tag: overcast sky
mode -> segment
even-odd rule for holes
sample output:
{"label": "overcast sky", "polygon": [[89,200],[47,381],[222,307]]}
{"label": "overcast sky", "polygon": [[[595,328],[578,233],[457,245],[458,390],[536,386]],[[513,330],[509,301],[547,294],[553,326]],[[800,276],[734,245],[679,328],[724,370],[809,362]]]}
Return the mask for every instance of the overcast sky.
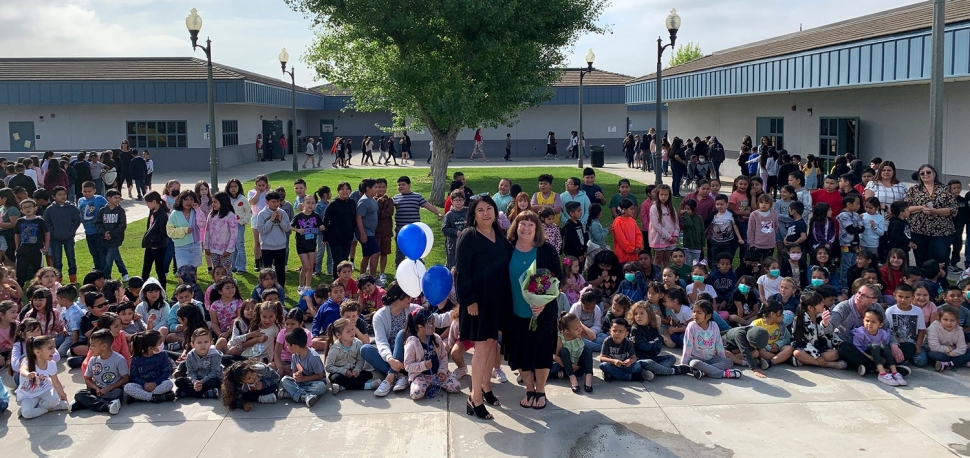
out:
{"label": "overcast sky", "polygon": [[[184,20],[192,6],[197,8],[204,21],[201,38],[212,37],[215,62],[271,76],[282,74],[277,57],[281,48],[286,47],[297,70],[297,85],[312,86],[320,83],[298,56],[302,56],[313,39],[309,20],[288,8],[283,0],[2,0],[0,14],[0,57],[124,57],[205,56],[201,51],[192,52]],[[614,0],[600,22],[612,28],[612,34],[580,37],[566,66],[582,66],[586,49],[592,48],[597,55],[596,68],[634,76],[652,73],[656,65],[656,37],[662,34],[667,39],[664,20],[671,8],[677,8],[683,22],[678,38],[678,43],[695,42],[707,53],[797,31],[800,27],[811,28],[913,3],[913,0],[700,0]]]}

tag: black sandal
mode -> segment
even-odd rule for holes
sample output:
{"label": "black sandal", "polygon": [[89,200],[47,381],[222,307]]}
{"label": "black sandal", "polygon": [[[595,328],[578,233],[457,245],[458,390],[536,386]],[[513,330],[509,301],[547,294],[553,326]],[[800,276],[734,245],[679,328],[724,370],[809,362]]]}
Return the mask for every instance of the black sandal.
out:
{"label": "black sandal", "polygon": [[484,396],[484,401],[493,406],[501,406],[501,403],[493,393],[493,391],[487,391],[482,390],[483,398]]}
{"label": "black sandal", "polygon": [[532,391],[527,391],[526,394],[526,402],[524,405],[520,400],[520,407],[527,408],[532,408],[532,400],[535,398],[536,392]]}
{"label": "black sandal", "polygon": [[593,386],[591,385],[585,385],[584,387],[584,391],[587,393],[592,393],[593,391]]}
{"label": "black sandal", "polygon": [[543,402],[542,406],[538,406],[534,405],[531,407],[536,410],[540,410],[545,408],[547,404],[546,400],[546,396],[545,393],[541,392],[536,392],[535,395],[535,401],[538,402],[540,398],[541,400],[542,398]]}
{"label": "black sandal", "polygon": [[488,411],[485,406],[484,403],[474,407],[471,397],[469,397],[466,406],[466,415],[474,415],[480,419],[484,419],[489,420],[493,419],[492,415]]}
{"label": "black sandal", "polygon": [[572,385],[571,388],[573,393],[579,394],[581,389],[579,385]]}

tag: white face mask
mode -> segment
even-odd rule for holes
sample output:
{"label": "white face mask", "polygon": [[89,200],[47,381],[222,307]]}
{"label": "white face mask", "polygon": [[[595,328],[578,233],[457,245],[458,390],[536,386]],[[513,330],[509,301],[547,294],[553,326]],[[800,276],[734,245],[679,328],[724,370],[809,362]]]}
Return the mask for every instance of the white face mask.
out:
{"label": "white face mask", "polygon": [[801,259],[802,255],[801,253],[790,253],[790,258],[793,260],[798,261]]}
{"label": "white face mask", "polygon": [[705,159],[699,159],[699,163],[704,164],[708,161]]}

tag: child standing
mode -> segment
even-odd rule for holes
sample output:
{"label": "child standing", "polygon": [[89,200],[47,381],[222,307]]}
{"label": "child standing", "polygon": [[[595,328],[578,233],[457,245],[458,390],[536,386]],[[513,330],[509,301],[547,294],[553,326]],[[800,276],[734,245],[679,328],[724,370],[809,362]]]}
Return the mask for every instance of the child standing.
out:
{"label": "child standing", "polygon": [[[666,185],[660,185],[655,189],[656,200],[649,213],[650,222],[649,235],[649,246],[655,251],[656,265],[665,266],[670,262],[671,252],[679,239],[679,224],[671,199],[671,188]],[[633,259],[626,259],[618,252],[621,262],[636,261],[638,249],[633,254]],[[618,237],[619,230],[615,230],[614,237]],[[644,246],[641,239],[640,247]]]}
{"label": "child standing", "polygon": [[713,312],[713,308],[709,301],[698,301],[694,306],[692,315],[694,320],[687,325],[684,336],[684,350],[681,360],[681,365],[689,366],[692,374],[695,378],[700,379],[706,375],[715,378],[738,378],[742,376],[741,371],[732,369],[733,361],[726,357],[724,347],[718,327],[710,322]]}
{"label": "child standing", "polygon": [[221,394],[223,405],[231,410],[241,408],[247,412],[252,410],[251,402],[274,404],[277,400],[276,392],[279,388],[280,376],[266,364],[250,359],[250,360],[237,362],[228,367],[224,372]]}
{"label": "child standing", "polygon": [[62,385],[57,376],[57,364],[53,357],[57,352],[53,338],[49,336],[38,336],[30,339],[27,343],[26,356],[18,369],[20,376],[20,380],[16,393],[17,399],[20,405],[20,416],[26,419],[33,419],[53,410],[68,410],[67,396]]}
{"label": "child standing", "polygon": [[301,206],[301,213],[295,216],[291,224],[293,231],[297,233],[296,242],[296,250],[301,262],[301,267],[298,292],[302,294],[308,290],[312,290],[313,272],[318,246],[318,239],[325,228],[321,217],[314,212],[316,201],[315,196],[306,195]]}
{"label": "child standing", "polygon": [[682,245],[686,255],[686,262],[691,265],[697,264],[703,259],[703,249],[705,244],[704,233],[704,225],[701,216],[697,214],[697,202],[693,200],[687,200],[683,203],[680,215],[680,226],[683,237],[683,241]]}
{"label": "child standing", "polygon": [[564,255],[576,257],[580,262],[584,261],[587,250],[587,244],[588,234],[584,231],[581,219],[583,212],[582,204],[579,202],[572,201],[565,204],[565,213],[568,217],[564,223],[562,229],[563,247],[562,251]]}
{"label": "child standing", "polygon": [[209,205],[211,209],[206,220],[203,233],[201,237],[203,241],[202,246],[206,255],[209,272],[212,273],[215,267],[232,268],[233,252],[236,248],[236,239],[238,235],[238,220],[233,210],[229,194],[222,192],[215,194]]}
{"label": "child standing", "polygon": [[93,333],[90,339],[90,350],[93,355],[83,372],[86,387],[75,394],[75,402],[71,406],[71,411],[86,409],[102,412],[107,412],[114,416],[120,411],[121,405],[122,388],[129,381],[129,373],[128,364],[125,358],[112,350],[112,344],[120,338],[112,336],[112,331],[108,329],[99,329]]}
{"label": "child standing", "polygon": [[119,250],[124,241],[127,224],[125,211],[121,206],[121,192],[111,189],[106,192],[107,205],[100,209],[95,225],[98,234],[103,234],[101,244],[103,251],[103,270],[106,278],[111,278],[111,271],[115,262],[124,281],[128,281],[128,272]]}
{"label": "child standing", "polygon": [[[869,359],[873,361],[879,374],[878,381],[891,386],[898,386],[907,384],[902,375],[898,373],[890,347],[891,336],[889,330],[883,328],[883,314],[876,310],[870,310],[865,313],[863,320],[863,326],[853,329],[853,345]],[[859,366],[864,368],[864,364]],[[887,373],[887,365],[889,370]]]}
{"label": "child standing", "polygon": [[455,258],[458,235],[465,229],[467,222],[467,210],[465,207],[465,196],[464,191],[460,189],[453,190],[450,196],[452,205],[450,210],[445,216],[442,222],[442,231],[446,238],[446,265],[449,269],[455,266]]}
{"label": "child standing", "polygon": [[156,403],[175,400],[174,383],[170,379],[172,372],[171,360],[167,354],[159,351],[158,347],[161,340],[161,334],[153,330],[138,333],[133,336],[132,341],[133,352],[136,356],[132,357],[130,373],[130,382],[124,385],[124,391],[128,398],[128,404],[135,400]]}
{"label": "child standing", "polygon": [[16,262],[17,268],[17,282],[26,288],[26,284],[42,266],[42,255],[47,252],[50,240],[50,234],[45,220],[37,217],[36,212],[37,207],[34,199],[26,199],[19,204],[23,216],[16,221],[14,228],[14,239],[17,252]]}
{"label": "child standing", "polygon": [[722,253],[727,253],[732,261],[739,245],[744,243],[741,232],[732,212],[728,210],[728,197],[722,194],[715,197],[715,211],[704,224],[708,227],[707,235],[709,239],[708,254],[709,257]]}
{"label": "child standing", "polygon": [[433,315],[428,309],[421,309],[407,315],[406,330],[406,340],[404,346],[404,365],[410,384],[410,396],[414,401],[424,398],[429,388],[433,386],[439,386],[450,393],[457,393],[460,389],[460,382],[448,372],[448,350],[441,339],[435,332]]}
{"label": "child standing", "polygon": [[858,211],[860,207],[860,197],[856,194],[849,194],[842,199],[843,209],[838,215],[837,218],[839,229],[839,244],[841,248],[840,269],[840,280],[843,287],[843,293],[846,292],[849,284],[847,278],[848,271],[856,262],[856,253],[858,252],[860,244],[860,236],[865,230],[862,218],[859,216]]}
{"label": "child standing", "polygon": [[774,201],[773,210],[777,216],[778,220],[778,227],[776,231],[776,248],[778,253],[782,252],[785,245],[783,242],[794,222],[790,212],[790,205],[795,202],[793,199],[796,192],[794,187],[789,185],[781,186],[779,193],[780,199]]}
{"label": "child standing", "polygon": [[212,399],[219,398],[219,388],[222,376],[222,355],[212,344],[212,337],[208,329],[200,328],[195,330],[191,336],[192,350],[186,355],[185,360],[186,371],[184,376],[175,379],[174,383],[176,387],[176,398],[182,398],[187,397]]}
{"label": "child standing", "polygon": [[860,244],[862,249],[871,253],[878,256],[880,239],[886,232],[886,221],[881,212],[881,204],[877,197],[871,197],[865,200],[865,212],[862,216],[864,231],[860,237]]}
{"label": "child standing", "polygon": [[756,249],[762,261],[766,258],[772,256],[776,245],[776,234],[778,231],[778,215],[772,208],[772,198],[767,194],[763,194],[758,197],[758,210],[750,213],[750,217],[747,230],[747,235],[748,249]]}
{"label": "child standing", "polygon": [[970,353],[967,353],[967,344],[963,331],[959,326],[959,311],[948,305],[940,308],[940,319],[931,324],[927,332],[929,347],[928,356],[930,361],[934,361],[936,371],[941,371],[951,368],[966,366],[970,363]]}
{"label": "child standing", "polygon": [[309,340],[304,329],[295,327],[286,333],[286,342],[288,349],[292,356],[290,368],[293,374],[283,377],[280,383],[283,388],[292,399],[298,402],[303,402],[309,407],[313,407],[317,401],[319,396],[325,393],[327,389],[326,376],[322,360],[315,350],[307,346]]}
{"label": "child standing", "polygon": [[63,249],[67,259],[69,279],[72,284],[76,282],[77,268],[74,249],[74,237],[81,222],[81,216],[77,207],[67,199],[67,190],[62,187],[55,187],[53,191],[54,203],[45,210],[43,217],[50,232],[50,245],[54,268],[63,273],[63,266],[61,254]]}

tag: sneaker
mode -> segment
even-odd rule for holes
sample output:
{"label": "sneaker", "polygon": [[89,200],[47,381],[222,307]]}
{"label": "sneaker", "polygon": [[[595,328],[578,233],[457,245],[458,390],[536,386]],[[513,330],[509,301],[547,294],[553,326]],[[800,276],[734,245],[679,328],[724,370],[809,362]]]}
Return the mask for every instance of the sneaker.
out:
{"label": "sneaker", "polygon": [[61,400],[58,404],[51,408],[50,411],[66,411],[70,409],[70,406],[67,401]]}
{"label": "sneaker", "polygon": [[743,374],[740,370],[734,369],[727,369],[724,374],[724,378],[736,379],[741,378]]}
{"label": "sneaker", "polygon": [[382,287],[386,286],[387,282],[387,278],[385,274],[383,273],[378,276],[377,282],[378,286]]}
{"label": "sneaker", "polygon": [[387,380],[383,380],[378,387],[375,392],[375,396],[380,397],[385,397],[391,392],[392,386]]}
{"label": "sneaker", "polygon": [[847,368],[847,364],[845,361],[839,360],[834,362],[829,363],[829,368],[831,368],[839,370],[844,370]]}
{"label": "sneaker", "polygon": [[208,390],[203,394],[203,398],[210,399],[216,399],[220,397],[220,392],[218,388],[214,388],[209,390]]}
{"label": "sneaker", "polygon": [[949,362],[937,361],[935,364],[935,369],[937,372],[941,372],[949,368],[953,368],[953,363]]}
{"label": "sneaker", "polygon": [[308,408],[313,407],[316,403],[318,399],[317,395],[310,394],[306,394],[304,397],[304,401]]}
{"label": "sneaker", "polygon": [[643,377],[644,381],[651,381],[654,379],[655,375],[652,371],[646,369],[642,369],[644,370],[641,370],[641,376]]}
{"label": "sneaker", "polygon": [[79,369],[82,365],[84,360],[84,356],[74,356],[76,357],[71,357],[67,359],[67,364],[69,368],[74,369]]}
{"label": "sneaker", "polygon": [[117,415],[120,411],[121,405],[121,401],[117,399],[110,402],[108,406],[108,413],[112,415]]}
{"label": "sneaker", "polygon": [[892,375],[893,379],[897,382],[899,386],[907,386],[908,383],[906,381],[901,374],[897,372],[898,373],[896,373]]}
{"label": "sneaker", "polygon": [[691,369],[691,373],[693,377],[699,380],[701,379],[705,376],[704,372],[701,371],[697,369]]}
{"label": "sneaker", "polygon": [[908,366],[902,365],[897,365],[896,368],[898,373],[905,377],[911,375],[911,370]]}
{"label": "sneaker", "polygon": [[453,377],[457,380],[461,380],[460,379],[468,374],[468,370],[467,365],[466,367],[462,367],[458,368],[452,373]]}
{"label": "sneaker", "polygon": [[166,349],[169,351],[176,352],[181,351],[182,347],[182,343],[178,342],[173,342],[166,345]]}
{"label": "sneaker", "polygon": [[169,402],[174,401],[176,397],[174,392],[168,391],[170,392],[166,392],[163,396],[165,402]]}
{"label": "sneaker", "polygon": [[898,382],[894,379],[892,375],[888,373],[885,373],[878,376],[877,379],[880,382],[892,386],[899,386]]}
{"label": "sneaker", "polygon": [[767,359],[761,358],[759,358],[759,363],[760,369],[765,370],[766,370],[770,367],[770,363]]}
{"label": "sneaker", "polygon": [[556,372],[555,377],[560,380],[565,378],[565,372],[561,369]]}
{"label": "sneaker", "polygon": [[507,376],[501,368],[493,368],[492,373],[492,377],[496,379],[498,383],[506,383],[508,380]]}
{"label": "sneaker", "polygon": [[277,402],[277,396],[274,394],[270,393],[265,395],[259,396],[258,401],[260,403],[268,404],[272,404]]}
{"label": "sneaker", "polygon": [[69,275],[70,284],[76,284],[77,282],[77,276],[74,274]]}
{"label": "sneaker", "polygon": [[865,366],[860,364],[857,369],[858,374],[860,377],[865,376],[867,371]]}
{"label": "sneaker", "polygon": [[127,283],[129,280],[130,276],[128,274],[124,274],[122,278],[123,281]]}
{"label": "sneaker", "polygon": [[803,366],[803,363],[793,356],[790,361],[791,361],[791,364],[795,367],[799,367]]}
{"label": "sneaker", "polygon": [[688,365],[684,365],[680,364],[674,366],[675,375],[682,375],[691,374],[691,369]]}
{"label": "sneaker", "polygon": [[402,391],[407,389],[409,384],[408,379],[404,377],[400,377],[395,380],[393,387],[393,391],[396,392]]}
{"label": "sneaker", "polygon": [[[340,384],[335,383],[331,383],[331,391],[334,396],[344,389]],[[366,390],[367,386],[365,383],[365,388]],[[369,383],[371,382],[366,382]]]}
{"label": "sneaker", "polygon": [[612,382],[613,378],[609,373],[605,372],[603,374],[603,380],[606,382]]}

